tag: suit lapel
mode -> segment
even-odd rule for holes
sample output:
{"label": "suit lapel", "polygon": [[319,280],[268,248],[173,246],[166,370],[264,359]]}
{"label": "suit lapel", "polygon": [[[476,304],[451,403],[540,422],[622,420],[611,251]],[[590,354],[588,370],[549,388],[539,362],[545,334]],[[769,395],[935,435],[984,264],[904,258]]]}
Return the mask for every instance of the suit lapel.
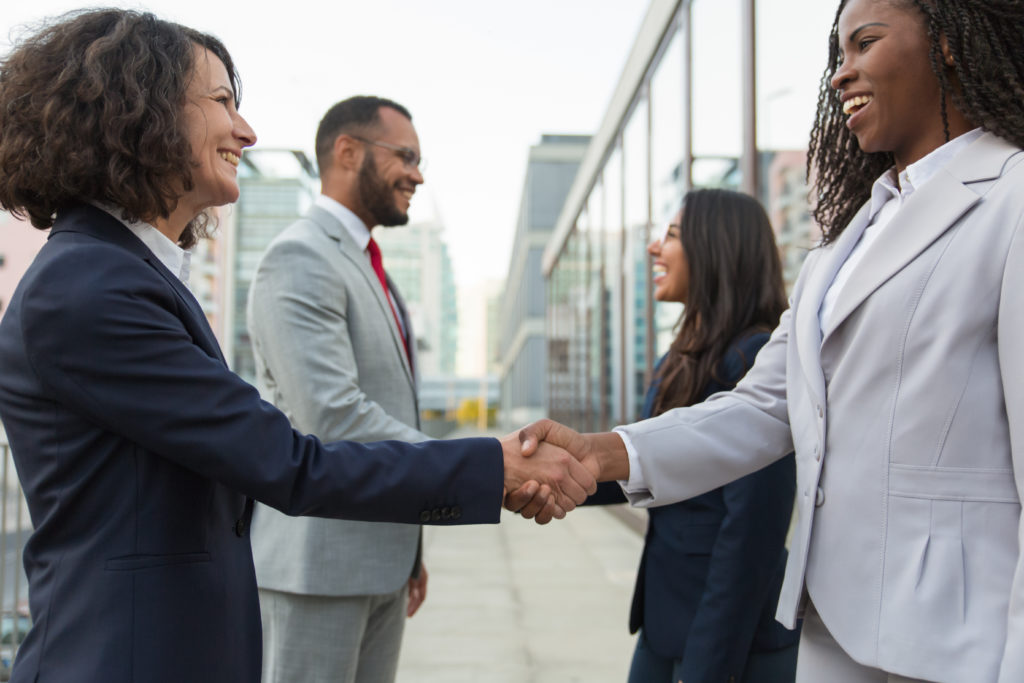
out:
{"label": "suit lapel", "polygon": [[202,340],[201,346],[227,365],[219,344],[211,328],[204,312],[192,293],[179,278],[173,274],[154,256],[150,253],[146,260],[169,284],[192,315],[192,321],[191,332],[198,333]]}
{"label": "suit lapel", "polygon": [[874,291],[901,270],[965,215],[982,197],[968,185],[978,182],[998,178],[1008,158],[1020,150],[988,133],[959,154],[944,168],[940,170],[921,188],[912,194],[884,232],[869,248],[840,293],[825,332],[825,339]]}
{"label": "suit lapel", "polygon": [[[390,276],[386,274],[386,278],[388,286],[392,294],[397,313],[401,319],[408,341],[408,349],[407,364],[414,383],[415,383],[415,372],[416,350],[415,336],[410,315],[403,299]],[[403,340],[403,349],[405,348]]]}
{"label": "suit lapel", "polygon": [[[411,386],[415,387],[415,383],[406,353],[405,346],[393,314],[390,304],[366,255],[354,241],[346,228],[329,212],[315,205],[308,214],[308,218],[318,224],[331,236],[339,242],[339,251],[361,275],[367,288],[379,307],[389,330],[396,353],[401,357],[406,376]],[[403,303],[400,309],[410,332],[410,348],[414,345]],[[389,281],[389,285],[398,305],[399,301],[396,288]]]}
{"label": "suit lapel", "polygon": [[821,249],[817,263],[809,276],[799,300],[799,306],[796,314],[795,329],[798,354],[804,374],[819,402],[824,401],[825,393],[824,375],[821,368],[820,353],[822,339],[819,312],[824,297],[839,270],[860,239],[867,225],[871,204],[866,203],[832,245]]}
{"label": "suit lapel", "polygon": [[70,208],[59,216],[53,229],[55,233],[65,230],[90,234],[98,238],[116,245],[146,261],[170,286],[190,314],[184,321],[189,332],[204,350],[226,364],[220,347],[203,311],[194,297],[181,280],[169,271],[140,239],[120,221],[103,210],[87,204],[81,204]]}

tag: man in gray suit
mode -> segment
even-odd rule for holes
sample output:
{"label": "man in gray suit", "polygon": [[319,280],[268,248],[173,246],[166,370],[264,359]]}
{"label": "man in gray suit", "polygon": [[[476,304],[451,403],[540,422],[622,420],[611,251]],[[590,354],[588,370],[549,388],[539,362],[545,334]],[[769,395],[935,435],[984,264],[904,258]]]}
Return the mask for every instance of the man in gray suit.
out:
{"label": "man in gray suit", "polygon": [[[315,146],[323,187],[311,210],[274,240],[258,265],[249,295],[248,316],[258,376],[265,397],[285,412],[296,428],[329,441],[425,440],[420,430],[415,379],[415,340],[407,310],[394,284],[385,275],[379,250],[370,233],[374,227],[406,224],[411,197],[421,183],[419,143],[408,111],[396,102],[362,95],[335,104],[320,121]],[[259,504],[253,519],[252,542],[263,617],[264,648],[263,683],[330,682],[380,683],[394,680],[405,617],[414,615],[426,595],[427,575],[420,558],[420,529],[414,526],[289,517]]]}

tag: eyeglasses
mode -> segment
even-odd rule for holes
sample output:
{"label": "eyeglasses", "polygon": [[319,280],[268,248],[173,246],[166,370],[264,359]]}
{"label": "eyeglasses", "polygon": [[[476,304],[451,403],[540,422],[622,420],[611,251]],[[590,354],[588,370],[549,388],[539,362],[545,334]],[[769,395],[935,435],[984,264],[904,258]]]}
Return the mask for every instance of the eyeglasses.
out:
{"label": "eyeglasses", "polygon": [[353,134],[351,137],[364,143],[369,144],[394,151],[408,169],[417,169],[422,173],[426,167],[426,163],[419,153],[408,147],[400,146],[389,143],[367,139]]}

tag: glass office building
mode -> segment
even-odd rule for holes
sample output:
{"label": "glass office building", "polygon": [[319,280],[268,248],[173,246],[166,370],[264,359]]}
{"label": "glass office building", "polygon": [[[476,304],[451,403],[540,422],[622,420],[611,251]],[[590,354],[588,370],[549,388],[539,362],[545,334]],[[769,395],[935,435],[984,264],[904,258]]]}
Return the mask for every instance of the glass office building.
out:
{"label": "glass office building", "polygon": [[684,192],[696,187],[725,187],[757,195],[769,212],[782,253],[789,285],[817,234],[808,213],[805,178],[806,148],[827,53],[827,38],[836,7],[820,0],[652,0],[603,120],[586,153],[544,254],[543,268],[547,283],[546,331],[548,350],[546,413],[580,430],[601,430],[636,419],[654,362],[668,347],[681,306],[654,304],[647,244],[679,209]]}

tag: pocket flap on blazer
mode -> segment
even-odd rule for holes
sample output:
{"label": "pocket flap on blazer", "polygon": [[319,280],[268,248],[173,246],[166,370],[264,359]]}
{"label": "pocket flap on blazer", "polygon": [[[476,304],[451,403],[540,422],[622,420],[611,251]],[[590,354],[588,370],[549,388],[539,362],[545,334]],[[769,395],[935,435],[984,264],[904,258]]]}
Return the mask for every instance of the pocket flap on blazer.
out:
{"label": "pocket flap on blazer", "polygon": [[1013,503],[1019,502],[1014,480],[1013,471],[1008,469],[1003,470],[930,467],[894,464],[890,466],[889,490],[891,495],[904,497],[949,500]]}
{"label": "pocket flap on blazer", "polygon": [[129,555],[107,559],[104,569],[117,571],[142,569],[175,565],[201,563],[210,561],[210,553],[206,552],[196,553],[163,554],[149,555]]}

